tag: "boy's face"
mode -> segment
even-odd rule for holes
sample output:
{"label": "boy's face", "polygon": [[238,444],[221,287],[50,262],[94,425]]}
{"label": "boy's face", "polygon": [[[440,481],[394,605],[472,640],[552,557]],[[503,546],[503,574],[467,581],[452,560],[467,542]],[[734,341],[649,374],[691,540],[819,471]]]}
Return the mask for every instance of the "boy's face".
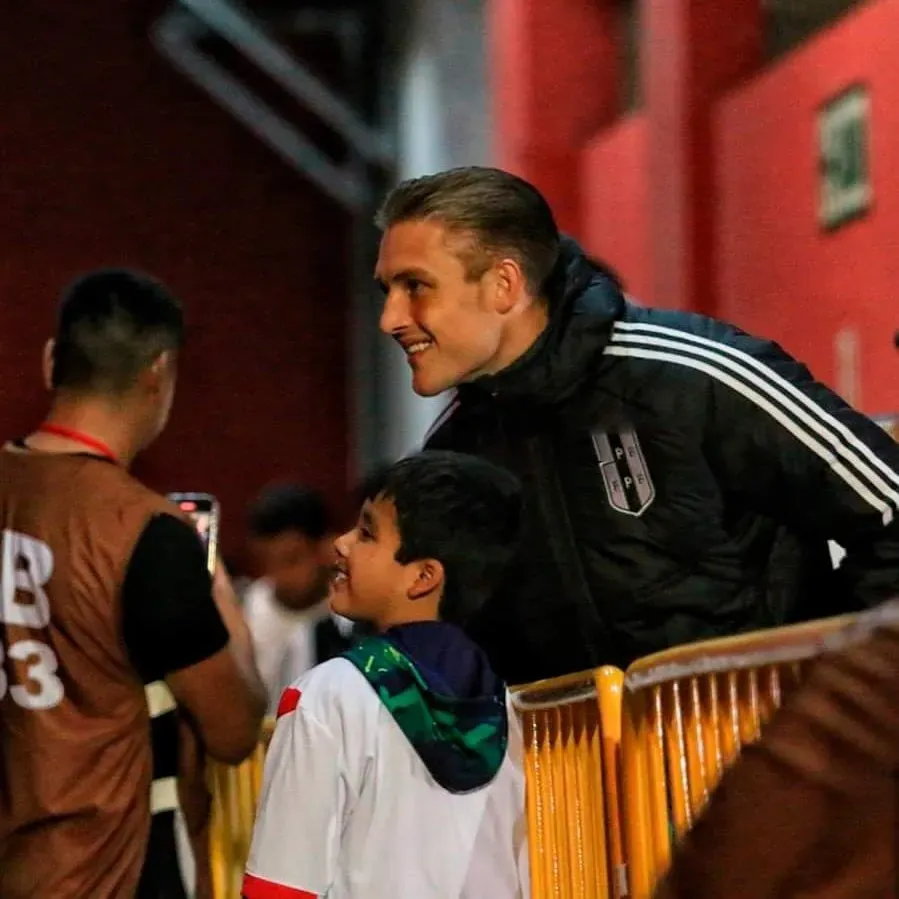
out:
{"label": "boy's face", "polygon": [[[436,599],[442,579],[442,568],[430,560],[402,564],[395,558],[401,544],[394,505],[389,499],[378,497],[363,504],[356,526],[335,541],[337,558],[336,573],[331,583],[330,602],[333,611],[350,619],[369,621],[383,628],[411,617],[434,617],[436,613]],[[426,599],[431,594],[434,598],[433,609],[430,603],[412,604],[408,600]]]}

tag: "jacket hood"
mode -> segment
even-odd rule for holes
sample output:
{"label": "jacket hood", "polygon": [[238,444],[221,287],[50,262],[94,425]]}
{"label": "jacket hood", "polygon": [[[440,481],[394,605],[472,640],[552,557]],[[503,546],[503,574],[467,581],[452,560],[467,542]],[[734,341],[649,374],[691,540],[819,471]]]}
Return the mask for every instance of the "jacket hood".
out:
{"label": "jacket hood", "polygon": [[618,284],[606,273],[592,264],[575,240],[563,236],[558,261],[548,281],[546,291],[550,312],[548,325],[531,349],[509,367],[495,375],[485,376],[458,388],[459,399],[464,401],[488,394],[500,400],[522,399],[552,406],[570,397],[603,361],[603,351],[608,342],[613,324],[624,312],[626,300]]}
{"label": "jacket hood", "polygon": [[505,756],[508,739],[508,724],[504,684],[493,672],[484,653],[458,628],[442,622],[422,622],[393,627],[384,634],[363,640],[344,654],[367,679],[437,783],[449,792],[460,793],[483,787],[495,777]]}

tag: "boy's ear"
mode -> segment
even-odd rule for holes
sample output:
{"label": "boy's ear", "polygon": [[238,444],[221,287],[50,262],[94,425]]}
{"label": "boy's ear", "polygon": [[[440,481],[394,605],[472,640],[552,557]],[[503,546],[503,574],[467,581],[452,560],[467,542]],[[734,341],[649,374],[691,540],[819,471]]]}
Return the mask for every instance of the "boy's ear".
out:
{"label": "boy's ear", "polygon": [[408,599],[417,600],[426,598],[443,587],[445,576],[444,568],[440,562],[434,559],[428,559],[415,562],[416,576],[407,592]]}
{"label": "boy's ear", "polygon": [[48,391],[53,389],[53,376],[55,345],[55,341],[52,337],[45,344],[42,356],[42,377],[45,387]]}
{"label": "boy's ear", "polygon": [[164,351],[155,358],[150,366],[144,373],[144,380],[146,385],[154,392],[159,390],[162,382],[163,373],[172,365],[173,357],[169,351]]}

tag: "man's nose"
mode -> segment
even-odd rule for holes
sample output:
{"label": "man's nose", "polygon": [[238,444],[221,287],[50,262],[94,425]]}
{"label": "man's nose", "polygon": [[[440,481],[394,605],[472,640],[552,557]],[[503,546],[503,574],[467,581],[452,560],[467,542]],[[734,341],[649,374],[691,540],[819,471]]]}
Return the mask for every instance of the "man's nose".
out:
{"label": "man's nose", "polygon": [[391,290],[386,297],[379,322],[380,330],[387,335],[393,335],[410,325],[409,303],[400,290]]}

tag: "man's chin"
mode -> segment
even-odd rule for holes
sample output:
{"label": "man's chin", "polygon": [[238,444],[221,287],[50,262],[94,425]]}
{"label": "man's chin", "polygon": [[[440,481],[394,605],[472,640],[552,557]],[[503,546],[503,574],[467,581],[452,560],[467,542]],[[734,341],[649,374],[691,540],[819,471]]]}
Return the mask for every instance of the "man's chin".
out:
{"label": "man's chin", "polygon": [[412,389],[418,395],[425,398],[437,396],[457,386],[458,381],[448,381],[444,380],[438,381],[424,377],[420,377],[415,372],[412,379]]}
{"label": "man's chin", "polygon": [[321,603],[326,597],[326,593],[318,591],[302,595],[294,595],[279,593],[275,594],[278,603],[283,607],[294,612],[302,612],[313,608]]}

